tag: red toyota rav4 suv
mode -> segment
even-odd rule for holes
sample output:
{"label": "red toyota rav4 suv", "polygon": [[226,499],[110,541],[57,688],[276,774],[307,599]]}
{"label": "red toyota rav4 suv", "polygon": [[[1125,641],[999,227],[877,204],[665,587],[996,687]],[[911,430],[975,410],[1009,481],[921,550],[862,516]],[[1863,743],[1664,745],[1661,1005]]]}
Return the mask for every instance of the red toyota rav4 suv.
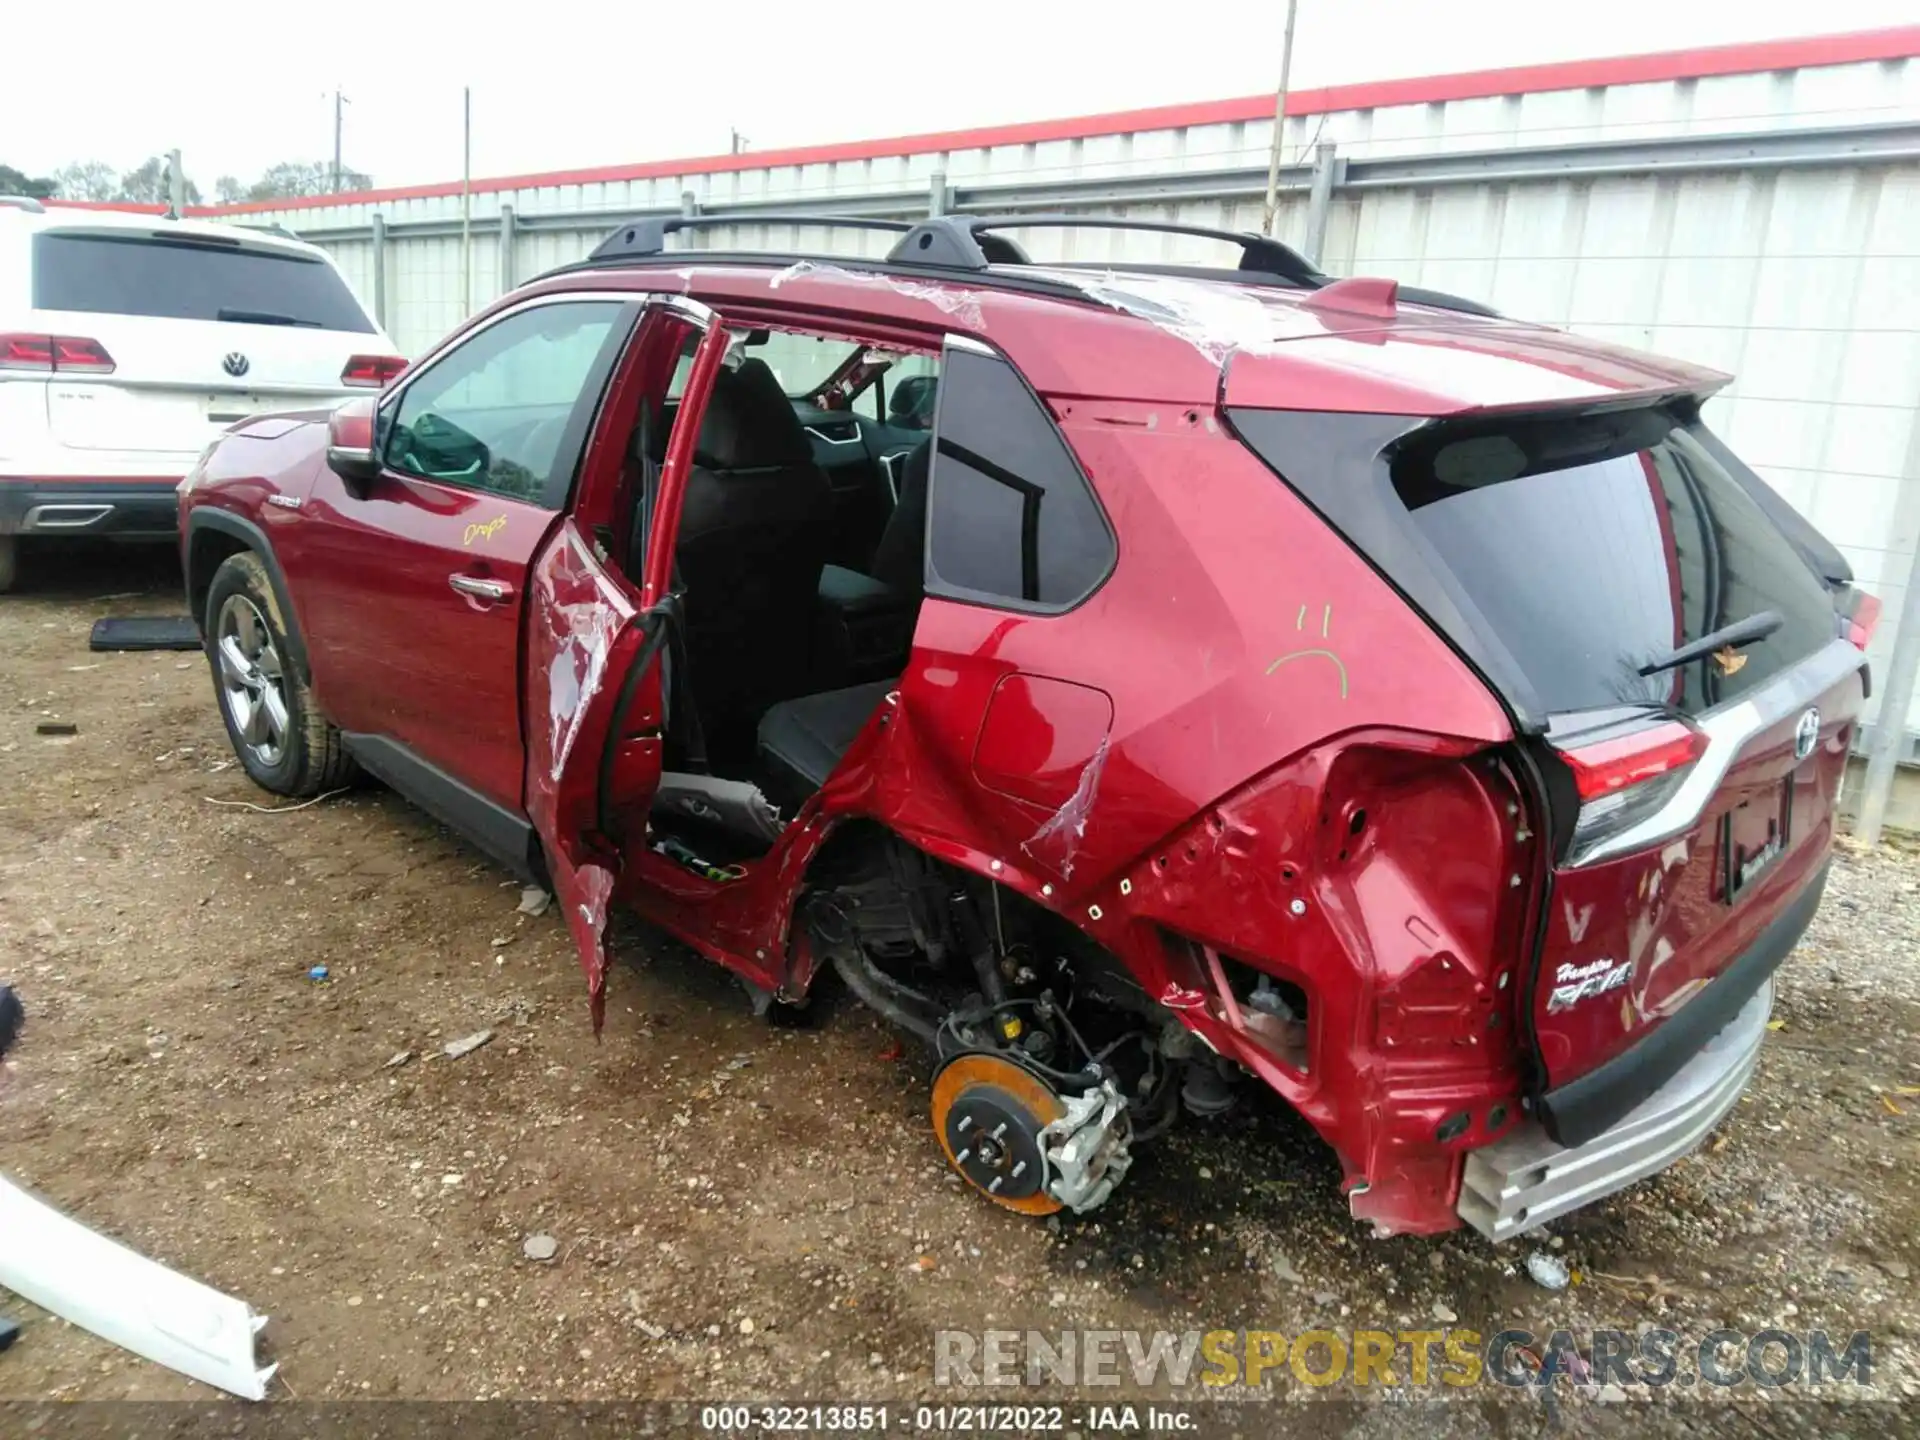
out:
{"label": "red toyota rav4 suv", "polygon": [[261,786],[307,796],[368,770],[560,898],[601,1020],[608,906],[618,900],[738,975],[761,1004],[801,1002],[822,968],[936,1052],[932,1121],[947,1158],[985,1196],[1025,1213],[1091,1209],[1179,1114],[1219,1112],[1249,1078],[1282,1094],[1337,1149],[1353,1214],[1384,1231],[1519,1233],[1673,1162],[1733,1106],[1758,1058],[1776,969],[1820,902],[1874,613],[1837,553],[1700,423],[1699,406],[1726,377],[1496,316],[1472,303],[1363,278],[1336,281],[1264,238],[1183,230],[1239,249],[1238,267],[1036,265],[1009,232],[1133,222],[952,217],[911,224],[806,220],[901,232],[885,260],[666,250],[685,220],[639,222],[476,317],[377,398],[237,424],[181,487],[186,580],[236,754]]}

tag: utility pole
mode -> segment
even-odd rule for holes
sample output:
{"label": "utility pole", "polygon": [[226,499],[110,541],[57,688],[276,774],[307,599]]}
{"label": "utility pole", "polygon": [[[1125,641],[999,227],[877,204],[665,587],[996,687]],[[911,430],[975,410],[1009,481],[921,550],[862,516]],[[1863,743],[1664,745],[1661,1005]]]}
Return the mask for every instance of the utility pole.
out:
{"label": "utility pole", "polygon": [[471,87],[463,87],[463,151],[461,229],[462,265],[462,318],[472,313],[471,163]]}
{"label": "utility pole", "polygon": [[342,188],[343,165],[342,160],[343,108],[348,101],[340,89],[336,88],[334,95],[333,153],[330,188],[333,193],[338,193]]}
{"label": "utility pole", "polygon": [[[1915,552],[1910,558],[1900,613],[1897,617],[1884,685],[1877,674],[1875,688],[1881,695],[1870,746],[1864,786],[1854,830],[1855,839],[1868,846],[1878,846],[1888,810],[1907,723],[1920,674],[1920,535],[1915,536]],[[1903,468],[1907,486],[1920,481],[1920,424],[1913,426]]]}
{"label": "utility pole", "polygon": [[730,128],[730,154],[737,155],[743,153],[749,141],[740,131]]}
{"label": "utility pole", "polygon": [[1284,33],[1279,85],[1276,96],[1274,124],[1263,215],[1262,231],[1270,238],[1274,235],[1277,213],[1279,171],[1281,167],[1286,105],[1288,95],[1297,6],[1297,0],[1288,0]]}
{"label": "utility pole", "polygon": [[167,153],[168,217],[175,219],[181,218],[186,201],[185,180],[180,149],[171,149]]}

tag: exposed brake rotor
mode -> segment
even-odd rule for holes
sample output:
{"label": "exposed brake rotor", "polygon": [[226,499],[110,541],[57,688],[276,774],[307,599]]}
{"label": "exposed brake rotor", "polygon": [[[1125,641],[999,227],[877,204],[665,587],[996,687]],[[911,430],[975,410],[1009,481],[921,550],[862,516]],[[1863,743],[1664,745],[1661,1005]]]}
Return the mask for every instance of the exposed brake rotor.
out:
{"label": "exposed brake rotor", "polygon": [[1007,1058],[992,1053],[972,1052],[956,1056],[939,1069],[933,1084],[931,1119],[948,1159],[967,1182],[997,1204],[1028,1215],[1048,1215],[1063,1209],[1063,1202],[1045,1191],[1048,1172],[1041,1132],[1067,1114],[1061,1098],[1039,1078]]}

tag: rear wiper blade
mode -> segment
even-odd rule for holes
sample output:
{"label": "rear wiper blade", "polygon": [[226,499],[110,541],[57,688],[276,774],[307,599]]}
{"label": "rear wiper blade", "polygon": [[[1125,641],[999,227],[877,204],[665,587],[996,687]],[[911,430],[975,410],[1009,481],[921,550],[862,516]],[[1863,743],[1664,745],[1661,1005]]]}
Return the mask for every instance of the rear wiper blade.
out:
{"label": "rear wiper blade", "polygon": [[319,322],[301,319],[294,316],[281,313],[222,307],[216,311],[216,320],[227,322],[319,328]]}
{"label": "rear wiper blade", "polygon": [[1704,635],[1638,668],[1638,676],[1645,677],[1697,660],[1724,648],[1744,646],[1768,637],[1784,625],[1784,617],[1775,610],[1765,610]]}

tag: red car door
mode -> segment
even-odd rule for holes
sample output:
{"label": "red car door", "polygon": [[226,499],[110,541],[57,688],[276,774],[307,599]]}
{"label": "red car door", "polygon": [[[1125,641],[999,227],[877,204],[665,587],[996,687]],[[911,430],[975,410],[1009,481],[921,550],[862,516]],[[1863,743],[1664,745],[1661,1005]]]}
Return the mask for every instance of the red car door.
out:
{"label": "red car door", "polygon": [[317,691],[329,714],[370,766],[471,831],[491,814],[522,812],[525,761],[519,703],[520,637],[531,562],[564,505],[606,384],[641,307],[603,294],[595,297],[543,296],[491,318],[413,372],[380,406],[374,439],[382,468],[376,481],[355,485],[324,469],[305,503],[296,565]]}
{"label": "red car door", "polygon": [[[661,781],[664,707],[658,658],[668,641],[673,543],[702,411],[726,348],[726,334],[708,308],[674,295],[650,302],[639,336],[610,391],[607,409],[573,501],[532,563],[524,676],[527,812],[541,842],[551,883],[586,972],[595,1030],[603,1023],[607,911],[621,880],[623,848],[645,843],[647,811]],[[659,413],[678,360],[691,343],[695,351],[654,493],[635,493],[634,478],[622,463],[642,403]],[[632,533],[634,506],[650,517],[642,554],[633,554],[612,537]]]}

